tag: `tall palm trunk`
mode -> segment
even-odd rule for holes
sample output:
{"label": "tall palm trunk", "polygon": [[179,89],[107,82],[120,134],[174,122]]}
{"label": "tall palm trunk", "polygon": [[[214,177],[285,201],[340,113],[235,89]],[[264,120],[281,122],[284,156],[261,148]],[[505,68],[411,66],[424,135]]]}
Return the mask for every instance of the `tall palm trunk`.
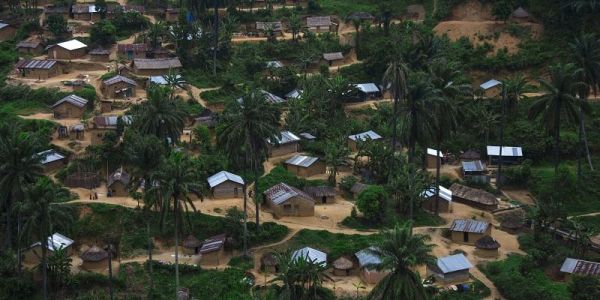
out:
{"label": "tall palm trunk", "polygon": [[259,193],[259,187],[258,189],[259,180],[258,171],[255,167],[254,174],[255,178],[254,185],[254,200],[256,209],[255,213],[256,217],[256,229],[257,233],[260,232],[260,220],[259,215],[260,207],[258,195]]}
{"label": "tall palm trunk", "polygon": [[47,230],[41,230],[41,234],[39,235],[43,238],[41,238],[42,264],[43,286],[43,299],[46,300],[48,299],[48,275],[47,268],[48,270],[47,257],[48,235]]}
{"label": "tall palm trunk", "polygon": [[214,0],[214,23],[215,21],[214,28],[214,38],[213,59],[213,76],[216,76],[217,74],[216,66],[217,62],[217,54],[219,39],[218,35],[219,33],[219,20],[218,5],[218,1]]}
{"label": "tall palm trunk", "polygon": [[5,215],[5,224],[6,224],[4,240],[4,249],[7,250],[12,248],[12,225],[11,218],[12,202],[12,198],[8,195],[7,195]]}
{"label": "tall palm trunk", "polygon": [[436,174],[435,187],[436,195],[435,200],[434,211],[436,216],[439,215],[439,201],[440,187],[439,189],[440,182],[440,178],[441,162],[439,157],[440,151],[439,152],[440,147],[440,143],[438,142],[436,146]]}
{"label": "tall palm trunk", "polygon": [[398,115],[399,96],[398,94],[395,90],[394,95],[393,111],[392,120],[392,138],[391,147],[392,153],[394,153],[396,149],[397,135],[397,118],[398,120],[397,113]]}
{"label": "tall palm trunk", "polygon": [[21,273],[22,269],[21,246],[21,237],[22,221],[21,208],[19,208],[19,210],[17,214],[17,242],[16,246],[17,248],[17,270],[19,274]]}
{"label": "tall palm trunk", "polygon": [[246,258],[248,255],[248,241],[247,220],[247,192],[246,183],[244,183],[243,188],[244,197],[243,214],[243,254]]}
{"label": "tall palm trunk", "polygon": [[561,105],[559,104],[560,105],[556,105],[555,112],[556,117],[555,120],[555,143],[554,147],[555,163],[555,175],[558,171],[558,169],[560,158],[560,115]]}
{"label": "tall palm trunk", "polygon": [[147,227],[148,247],[148,269],[150,280],[150,290],[152,295],[154,287],[153,275],[153,271],[152,250],[152,242],[150,226],[150,219],[151,218],[147,217]]}
{"label": "tall palm trunk", "polygon": [[175,260],[176,292],[176,298],[174,299],[178,299],[179,289],[179,265],[178,254],[179,240],[178,211],[178,203],[179,199],[178,197],[174,197],[174,210],[175,216],[174,214],[175,226]]}
{"label": "tall palm trunk", "polygon": [[506,115],[506,89],[504,85],[502,87],[502,94],[501,107],[502,113],[500,131],[500,140],[498,160],[498,170],[496,178],[496,188],[499,189],[501,188],[502,180],[501,176],[502,170],[503,153],[504,139],[504,128],[506,125],[507,120]]}

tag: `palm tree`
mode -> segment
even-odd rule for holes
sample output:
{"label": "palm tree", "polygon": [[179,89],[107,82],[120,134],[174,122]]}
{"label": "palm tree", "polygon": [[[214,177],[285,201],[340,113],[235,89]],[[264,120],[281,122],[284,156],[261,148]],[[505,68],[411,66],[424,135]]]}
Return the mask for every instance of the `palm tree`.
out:
{"label": "palm tree", "polygon": [[420,265],[432,263],[435,258],[430,253],[433,245],[427,243],[429,236],[418,234],[413,235],[412,230],[412,226],[409,222],[403,225],[397,225],[392,229],[382,231],[382,241],[370,248],[371,253],[381,258],[381,263],[374,266],[377,270],[385,270],[389,272],[372,290],[367,299],[427,299],[428,296],[421,282],[420,275],[411,269]]}
{"label": "palm tree", "polygon": [[440,175],[441,168],[440,153],[440,148],[443,141],[454,131],[457,126],[456,111],[455,107],[450,99],[445,97],[441,97],[434,109],[436,116],[434,120],[434,131],[432,136],[436,146],[436,175],[435,184],[436,198],[434,207],[435,214],[438,216]]}
{"label": "palm tree", "polygon": [[392,6],[389,2],[385,1],[381,1],[378,6],[379,14],[377,18],[378,18],[379,22],[383,25],[384,33],[385,36],[388,36],[389,32],[390,23],[393,16],[393,10]]}
{"label": "palm tree", "polygon": [[150,46],[153,48],[157,48],[161,47],[162,43],[162,42],[168,31],[167,32],[167,27],[162,21],[158,21],[155,23],[151,24],[149,29],[146,35],[150,40]]}
{"label": "palm tree", "polygon": [[500,124],[500,115],[496,113],[492,110],[487,108],[485,104],[480,104],[482,105],[475,106],[471,112],[475,117],[472,119],[475,121],[474,126],[477,131],[480,135],[484,137],[485,144],[489,146],[489,137],[491,130]]}
{"label": "palm tree", "polygon": [[346,139],[343,137],[331,142],[327,143],[325,147],[325,159],[326,163],[330,168],[329,172],[330,172],[328,179],[329,183],[335,185],[336,183],[336,178],[338,171],[339,167],[345,165],[347,161],[347,156],[351,153],[347,147]]}
{"label": "palm tree", "polygon": [[391,161],[387,164],[391,168],[395,169],[391,178],[387,184],[387,189],[391,195],[391,199],[396,211],[405,215],[408,211],[409,219],[414,220],[414,207],[419,207],[422,193],[427,187],[427,178],[428,174],[427,171],[418,168],[413,164],[406,163],[405,157],[397,157],[397,159]]}
{"label": "palm tree", "polygon": [[298,15],[294,13],[293,12],[289,20],[289,28],[292,33],[292,39],[294,42],[297,41],[297,38],[302,28],[302,22]]}
{"label": "palm tree", "polygon": [[197,211],[189,195],[190,192],[198,188],[198,176],[193,164],[189,157],[180,152],[172,152],[152,178],[153,182],[156,182],[156,186],[149,188],[157,193],[161,200],[161,225],[164,225],[164,220],[166,216],[172,209],[173,213],[175,230],[175,257],[176,287],[176,294],[179,290],[179,258],[178,254],[180,226],[182,222],[183,212],[188,213],[190,210]]}
{"label": "palm tree", "polygon": [[170,88],[158,86],[154,86],[148,89],[148,100],[132,108],[133,114],[133,127],[143,134],[152,134],[164,141],[170,139],[172,143],[178,140],[183,130],[185,123],[185,113],[174,99],[170,99]]}
{"label": "palm tree", "polygon": [[[576,38],[574,42],[569,44],[575,56],[577,67],[582,69],[580,80],[585,84],[578,90],[578,95],[582,101],[586,102],[591,89],[596,96],[600,83],[600,40],[593,34],[584,34],[580,37]],[[580,154],[578,157],[578,177],[580,178],[582,174],[581,161],[581,157],[582,147],[585,151],[590,168],[593,171],[593,167],[589,150],[587,138],[585,131],[584,114],[583,109],[580,108],[579,115],[580,120],[579,127],[579,132]]]}
{"label": "palm tree", "polygon": [[407,93],[407,67],[402,61],[394,61],[389,64],[388,67],[383,76],[383,88],[392,91],[393,101],[392,130],[392,135],[391,148],[393,152],[396,149],[398,120],[398,112],[400,101],[404,100]]}
{"label": "palm tree", "polygon": [[318,264],[306,257],[293,257],[289,250],[284,252],[276,253],[275,257],[279,266],[280,271],[277,276],[268,282],[283,282],[283,287],[279,292],[279,299],[317,299],[318,289],[324,280],[332,280],[325,272],[327,267],[323,264]]}
{"label": "palm tree", "polygon": [[572,122],[579,119],[578,110],[580,107],[587,111],[588,105],[574,95],[583,84],[583,82],[579,81],[581,69],[576,68],[574,64],[557,64],[549,68],[549,81],[542,78],[538,80],[544,95],[540,96],[530,107],[529,114],[529,118],[539,118],[545,128],[549,133],[554,135],[555,172],[557,172],[560,159],[560,133],[561,121]]}
{"label": "palm tree", "polygon": [[259,230],[259,192],[258,188],[259,172],[262,168],[262,164],[267,157],[269,144],[269,140],[274,142],[279,136],[279,130],[280,112],[277,107],[267,102],[264,94],[260,90],[254,89],[246,92],[240,101],[236,101],[224,111],[222,126],[218,138],[220,143],[228,152],[232,156],[233,160],[239,162],[246,168],[252,171],[254,175],[254,192],[253,194],[256,207],[256,220],[257,230]]}

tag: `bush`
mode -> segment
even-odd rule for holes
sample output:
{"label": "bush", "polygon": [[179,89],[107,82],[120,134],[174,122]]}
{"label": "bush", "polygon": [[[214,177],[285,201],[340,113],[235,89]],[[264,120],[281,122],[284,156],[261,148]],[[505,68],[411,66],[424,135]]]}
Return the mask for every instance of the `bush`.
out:
{"label": "bush", "polygon": [[229,266],[238,268],[242,270],[246,270],[253,269],[254,267],[254,259],[250,256],[236,256],[231,258],[228,264]]}
{"label": "bush", "polygon": [[108,46],[114,44],[116,40],[116,36],[117,30],[115,26],[111,22],[107,20],[101,20],[93,25],[90,31],[90,41],[93,45],[104,46]]}
{"label": "bush", "polygon": [[587,300],[600,299],[600,278],[593,276],[582,276],[576,275],[571,278],[568,288],[573,300]]}
{"label": "bush", "polygon": [[356,207],[357,205],[359,211],[363,214],[366,219],[373,220],[376,222],[381,222],[383,217],[385,204],[386,200],[388,196],[384,188],[381,186],[370,185],[358,195],[358,198],[356,202]]}
{"label": "bush", "polygon": [[354,185],[354,184],[358,182],[358,179],[354,176],[350,175],[348,176],[344,176],[341,180],[339,184],[340,189],[347,193],[351,193],[351,189]]}

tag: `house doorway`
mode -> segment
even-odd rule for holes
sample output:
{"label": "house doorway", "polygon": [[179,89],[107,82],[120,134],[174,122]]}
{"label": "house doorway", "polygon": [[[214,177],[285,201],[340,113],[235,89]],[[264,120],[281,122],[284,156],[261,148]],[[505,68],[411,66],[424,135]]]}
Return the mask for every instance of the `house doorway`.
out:
{"label": "house doorway", "polygon": [[234,197],[238,197],[239,189],[240,188],[234,188]]}
{"label": "house doorway", "polygon": [[322,204],[326,204],[327,202],[327,197],[326,196],[322,196],[321,198],[321,202]]}
{"label": "house doorway", "polygon": [[469,240],[468,232],[463,232],[463,240],[464,242],[468,242]]}

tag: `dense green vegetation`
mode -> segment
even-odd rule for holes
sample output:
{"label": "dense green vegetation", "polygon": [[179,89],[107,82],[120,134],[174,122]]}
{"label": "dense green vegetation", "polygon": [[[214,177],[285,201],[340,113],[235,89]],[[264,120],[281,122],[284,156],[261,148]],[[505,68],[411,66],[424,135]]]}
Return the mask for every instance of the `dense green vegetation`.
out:
{"label": "dense green vegetation", "polygon": [[305,229],[302,229],[289,241],[287,245],[289,249],[296,249],[307,246],[315,248],[328,253],[328,260],[332,261],[344,255],[351,255],[370,246],[381,239],[379,235],[349,235],[338,233],[332,233],[325,230],[318,231]]}

